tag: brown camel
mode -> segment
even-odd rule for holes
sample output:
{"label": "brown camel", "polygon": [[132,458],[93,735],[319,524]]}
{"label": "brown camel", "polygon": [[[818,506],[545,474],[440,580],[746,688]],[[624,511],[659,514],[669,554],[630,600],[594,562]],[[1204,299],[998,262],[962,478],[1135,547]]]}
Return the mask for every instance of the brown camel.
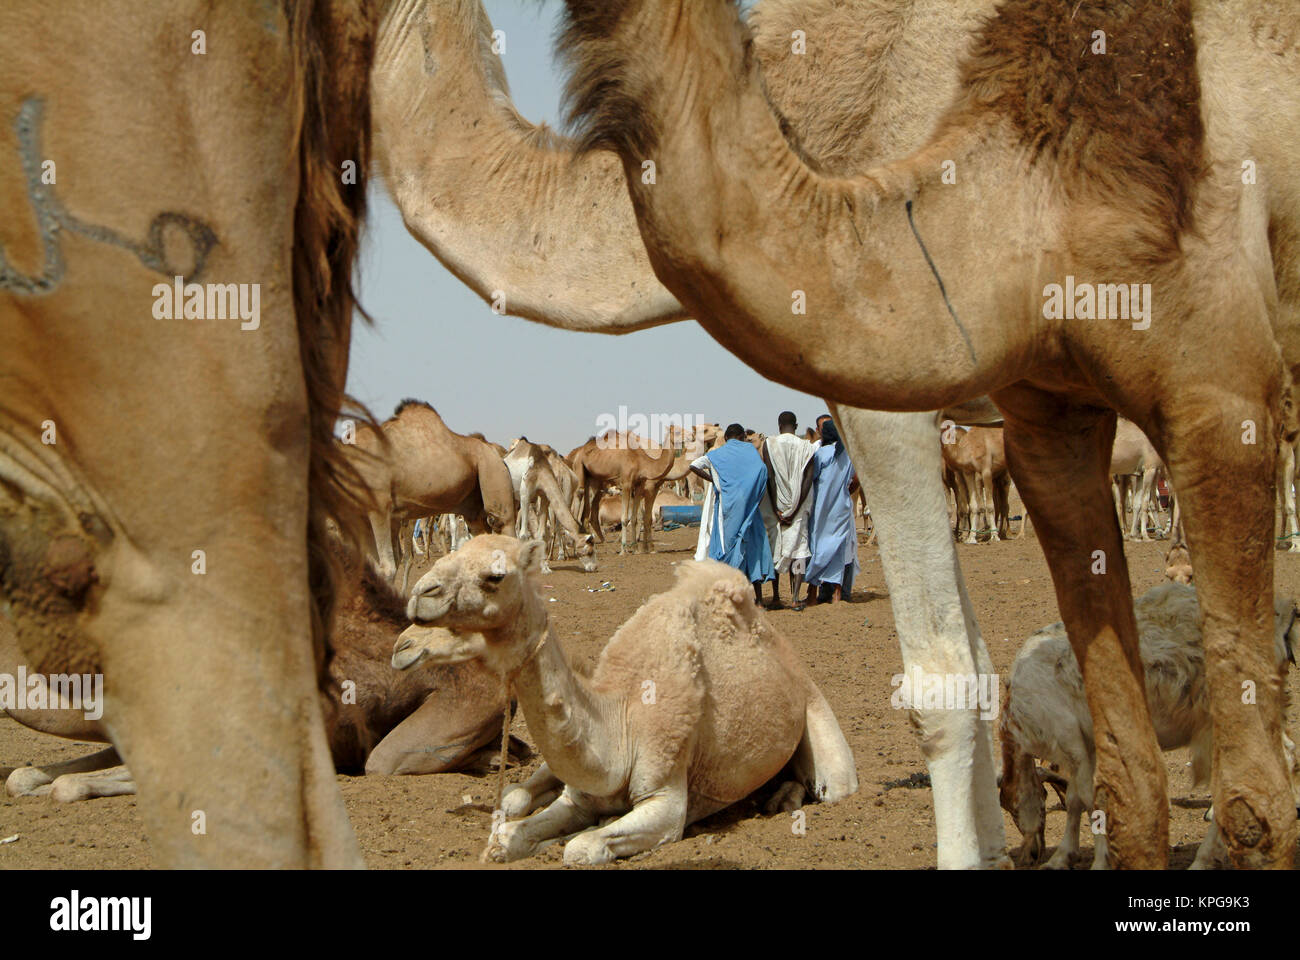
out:
{"label": "brown camel", "polygon": [[[978,533],[988,531],[990,543],[1010,538],[1009,502],[1010,476],[1007,468],[1002,427],[976,426],[967,431],[958,431],[952,443],[942,442],[944,462],[957,505],[959,532],[964,522],[967,543],[978,543]],[[1017,537],[1024,535],[1024,522]]]}
{"label": "brown camel", "polygon": [[603,539],[599,529],[598,501],[606,485],[615,484],[619,487],[622,504],[620,539],[620,554],[636,549],[640,552],[653,552],[652,525],[652,510],[660,485],[674,465],[673,451],[633,434],[610,431],[599,437],[594,437],[568,455],[577,474],[582,495],[580,521],[586,529]]}
{"label": "brown camel", "polygon": [[[335,545],[343,573],[334,622],[328,636],[324,669],[326,678],[319,697],[333,763],[338,773],[375,775],[440,773],[460,769],[477,760],[480,749],[499,741],[504,703],[501,682],[481,664],[471,663],[406,672],[394,671],[390,662],[394,644],[409,622],[405,615],[405,601],[369,566]],[[112,747],[98,753],[57,764],[0,769],[11,796],[51,794],[56,800],[69,801],[137,793],[135,782]],[[13,718],[33,729],[73,739],[107,742],[106,730],[74,709],[8,711]],[[14,640],[5,621],[0,620],[0,667],[11,673],[20,661]]]}
{"label": "brown camel", "polygon": [[392,417],[375,430],[365,426],[357,431],[354,462],[374,497],[369,517],[374,540],[374,553],[380,573],[391,582],[398,571],[393,545],[400,542],[400,522],[449,512],[463,516],[473,534],[498,531],[515,536],[516,512],[510,473],[494,445],[484,440],[454,433],[428,403],[407,399],[398,404]]}
{"label": "brown camel", "polygon": [[[1165,775],[1145,701],[1129,580],[1106,474],[1117,410],[1144,428],[1180,489],[1189,546],[1196,557],[1215,733],[1214,811],[1230,852],[1239,865],[1289,865],[1297,826],[1280,748],[1281,686],[1271,662],[1272,497],[1277,423],[1290,366],[1300,365],[1300,250],[1268,223],[1300,224],[1300,193],[1258,190],[1243,173],[1241,155],[1297,184],[1294,134],[1300,133],[1300,60],[1272,49],[1295,35],[1296,11],[1238,3],[1195,5],[1182,0],[1134,5],[1001,3],[962,59],[960,87],[927,144],[907,157],[846,180],[829,177],[798,148],[768,101],[758,60],[734,4],[718,0],[569,0],[562,45],[574,68],[568,96],[585,144],[617,150],[655,273],[695,319],[757,370],[785,384],[865,407],[922,411],[989,392],[1004,414],[1008,461],[1048,557],[1064,622],[1083,672],[1098,745],[1097,792],[1115,858],[1126,866],[1163,866],[1168,856]],[[1276,90],[1264,119],[1245,95],[1226,95],[1242,77]],[[1259,708],[1242,712],[1238,697],[1244,683],[1258,684]],[[658,177],[642,179],[643,163],[653,160]],[[1201,99],[1202,84],[1226,94]]]}

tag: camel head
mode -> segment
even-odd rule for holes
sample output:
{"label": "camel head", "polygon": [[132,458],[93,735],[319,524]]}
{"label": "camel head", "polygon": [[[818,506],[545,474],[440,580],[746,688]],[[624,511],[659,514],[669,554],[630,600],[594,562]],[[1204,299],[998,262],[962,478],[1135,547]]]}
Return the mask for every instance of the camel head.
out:
{"label": "camel head", "polygon": [[538,596],[536,580],[544,552],[542,541],[521,541],[510,537],[487,535],[472,538],[459,550],[438,560],[413,588],[406,614],[414,623],[400,634],[392,658],[393,666],[402,670],[421,662],[450,664],[482,658],[488,666],[500,673],[513,672],[527,656],[531,639],[545,627],[546,614]]}
{"label": "camel head", "polygon": [[590,534],[573,534],[567,531],[561,531],[569,548],[578,559],[581,567],[585,572],[595,572],[597,568],[595,549],[595,537]]}
{"label": "camel head", "polygon": [[[1018,739],[1008,728],[1000,730],[1002,748],[1002,770],[998,777],[999,798],[1002,808],[1011,815],[1024,839],[1018,858],[1020,866],[1035,865],[1045,852],[1046,787],[1033,758],[1018,747]],[[1004,688],[1003,699],[1002,724],[1007,723],[1007,692]]]}
{"label": "camel head", "polygon": [[1184,584],[1191,584],[1193,580],[1193,570],[1189,552],[1185,544],[1177,543],[1167,552],[1165,575],[1171,581]]}

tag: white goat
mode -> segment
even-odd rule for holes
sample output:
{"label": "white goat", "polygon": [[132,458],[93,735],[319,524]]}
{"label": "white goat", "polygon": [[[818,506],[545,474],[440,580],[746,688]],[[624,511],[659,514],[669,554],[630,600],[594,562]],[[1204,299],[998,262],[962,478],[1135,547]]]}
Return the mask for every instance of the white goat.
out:
{"label": "white goat", "polygon": [[[1044,867],[1065,870],[1079,847],[1079,827],[1083,811],[1092,809],[1095,754],[1092,722],[1079,669],[1062,622],[1033,633],[1016,657],[1007,682],[999,721],[1003,763],[1000,785],[1001,802],[1025,837],[1021,858],[1035,863],[1043,853],[1045,816],[1043,780],[1056,784],[1065,779],[1067,820],[1064,838]],[[1160,748],[1167,750],[1189,746],[1194,784],[1200,787],[1209,781],[1212,752],[1212,729],[1204,673],[1204,657],[1195,588],[1181,583],[1163,583],[1134,601],[1149,708]],[[1278,599],[1275,605],[1275,649],[1279,671],[1284,677],[1288,661],[1295,662],[1291,647],[1300,637],[1296,605],[1290,600]],[[1195,870],[1212,866],[1223,853],[1213,820],[1192,866]],[[1109,867],[1105,833],[1096,834],[1093,870]],[[1036,770],[1035,756],[1058,766],[1061,778]],[[1283,739],[1289,766],[1294,766],[1294,746],[1284,732]]]}

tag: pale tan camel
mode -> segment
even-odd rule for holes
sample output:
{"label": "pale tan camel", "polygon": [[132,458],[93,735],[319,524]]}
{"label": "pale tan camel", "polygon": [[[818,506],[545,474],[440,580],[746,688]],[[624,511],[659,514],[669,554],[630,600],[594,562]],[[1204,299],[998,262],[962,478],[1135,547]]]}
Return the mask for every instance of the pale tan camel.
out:
{"label": "pale tan camel", "polygon": [[[537,520],[549,529],[552,517],[559,527],[559,535],[565,540],[568,551],[578,558],[581,568],[588,573],[597,570],[593,536],[582,530],[569,507],[570,496],[564,492],[552,469],[546,448],[520,437],[510,446],[504,461],[510,473],[519,517],[517,535],[524,540],[534,536],[544,538],[552,532],[548,529],[529,530],[529,522],[536,504]],[[541,562],[542,573],[550,573],[549,556],[544,556]]]}
{"label": "pale tan camel", "polygon": [[[339,773],[375,775],[440,773],[460,769],[479,760],[479,750],[499,740],[504,702],[501,683],[480,664],[469,663],[404,674],[391,669],[391,652],[400,632],[410,623],[405,616],[405,601],[368,566],[339,551],[344,574],[335,619],[328,636],[324,670],[326,678],[319,697],[333,764]],[[98,753],[60,763],[0,769],[9,796],[50,796],[60,803],[136,793],[136,783],[112,747]],[[107,742],[105,729],[74,709],[10,710],[10,716],[32,729],[80,740]],[[0,619],[0,669],[12,673],[19,661],[16,643],[5,621]]]}
{"label": "pale tan camel", "polygon": [[353,460],[374,499],[368,516],[373,536],[373,553],[380,573],[392,582],[398,570],[393,545],[401,542],[399,526],[402,521],[447,512],[463,515],[472,534],[498,530],[514,535],[516,516],[510,473],[494,446],[478,437],[464,436],[451,431],[432,407],[422,401],[404,400],[377,430],[365,426],[357,431]]}
{"label": "pale tan camel", "polygon": [[[1113,483],[1112,491],[1122,530],[1126,539],[1147,541],[1151,539],[1147,523],[1147,512],[1155,497],[1156,481],[1164,466],[1155,448],[1137,425],[1121,417],[1118,418],[1110,465],[1110,473]],[[1128,520],[1125,510],[1131,493],[1132,520]]]}
{"label": "pale tan camel", "polygon": [[651,516],[655,497],[664,478],[675,465],[673,451],[633,434],[609,431],[600,437],[594,437],[570,453],[569,458],[579,479],[582,501],[580,521],[586,529],[603,540],[598,517],[598,499],[607,484],[618,485],[622,506],[620,541],[620,554],[635,549],[640,552],[654,552]]}
{"label": "pale tan camel", "polygon": [[[1215,739],[1215,815],[1235,862],[1249,865],[1289,864],[1297,831],[1280,745],[1280,685],[1270,679],[1271,504],[1276,448],[1272,440],[1290,365],[1300,364],[1300,262],[1292,230],[1269,229],[1269,223],[1300,224],[1299,162],[1288,146],[1300,135],[1300,59],[1277,56],[1296,34],[1296,10],[1247,4],[1060,5],[1008,0],[976,35],[961,64],[961,86],[926,146],[904,159],[845,180],[832,178],[790,143],[767,98],[758,59],[733,5],[722,0],[569,0],[563,46],[575,69],[568,95],[586,146],[611,146],[623,159],[633,204],[657,276],[701,324],[758,371],[791,386],[870,408],[932,409],[989,391],[1005,416],[1008,460],[1048,556],[1063,617],[1083,670],[1098,743],[1098,794],[1116,860],[1129,866],[1162,866],[1167,856],[1166,779],[1145,701],[1129,583],[1106,475],[1117,409],[1140,425],[1162,454],[1179,489],[1203,603]],[[1277,176],[1275,190],[1258,190],[1243,172],[1241,156]],[[1275,91],[1266,113],[1235,84],[1246,77]],[[1260,682],[1259,710],[1240,711],[1237,694],[1245,681]],[[951,8],[918,13],[953,30]],[[1232,350],[1223,350],[1225,321],[1233,324]],[[658,177],[642,179],[643,164],[653,159]]]}
{"label": "pale tan camel", "polygon": [[565,786],[559,798],[528,818],[503,824],[494,834],[487,853],[498,862],[528,857],[548,841],[578,833],[564,846],[567,863],[603,863],[680,839],[685,826],[743,799],[788,769],[791,777],[769,802],[769,810],[798,808],[805,796],[829,803],[855,793],[858,785],[852,754],[831,709],[790,646],[754,604],[752,588],[737,570],[712,561],[678,565],[676,586],[649,599],[610,639],[589,679],[574,672],[548,622],[548,610],[537,589],[541,543],[480,536],[456,554],[440,560],[415,586],[407,611],[413,621],[394,650],[394,665],[451,664],[477,659],[513,683],[531,733],[547,763],[502,804],[508,815],[529,813],[541,793]]}

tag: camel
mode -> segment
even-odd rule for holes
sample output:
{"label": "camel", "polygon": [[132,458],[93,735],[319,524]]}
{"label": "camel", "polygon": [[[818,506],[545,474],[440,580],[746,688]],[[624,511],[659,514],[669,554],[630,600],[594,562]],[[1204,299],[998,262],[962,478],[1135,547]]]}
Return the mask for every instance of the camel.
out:
{"label": "camel", "polygon": [[[988,393],[1003,413],[1009,467],[1048,557],[1064,622],[1083,672],[1097,739],[1097,791],[1117,863],[1160,868],[1168,856],[1165,775],[1145,699],[1129,581],[1106,473],[1118,411],[1150,436],[1177,487],[1202,601],[1215,742],[1213,787],[1218,827],[1237,865],[1290,865],[1297,829],[1280,749],[1281,684],[1262,683],[1258,710],[1239,710],[1241,683],[1270,676],[1271,506],[1281,399],[1300,363],[1300,250],[1276,224],[1300,225],[1300,195],[1292,189],[1257,190],[1241,166],[1244,152],[1278,184],[1297,183],[1293,145],[1300,130],[1300,59],[1278,56],[1296,33],[1295,10],[1242,3],[1052,4],[1004,0],[960,58],[958,87],[926,142],[855,176],[837,177],[803,151],[769,100],[760,60],[733,4],[720,0],[569,0],[561,47],[570,64],[569,111],[583,146],[618,152],[643,239],[658,278],[711,334],[766,377],[860,407],[930,410]],[[1246,76],[1276,91],[1264,118],[1248,96],[1228,93]],[[916,14],[955,31],[951,7]],[[1232,323],[1231,350],[1224,352],[1224,322]],[[641,177],[652,157],[657,177]]]}
{"label": "camel", "polygon": [[[634,550],[653,553],[652,524],[652,509],[659,487],[675,463],[672,449],[660,446],[633,434],[609,431],[598,438],[594,437],[568,455],[578,477],[582,497],[580,519],[585,528],[603,540],[599,527],[598,506],[600,495],[607,484],[617,484],[622,501],[620,554]],[[638,509],[642,523],[638,532]]]}
{"label": "camel", "polygon": [[967,530],[966,543],[979,543],[978,533],[988,531],[990,543],[1009,536],[1009,479],[1001,428],[976,426],[967,431],[960,431],[952,443],[943,442],[942,451],[945,465],[950,476],[957,506],[959,529],[965,517]]}
{"label": "camel", "polygon": [[858,785],[851,751],[830,708],[787,640],[770,625],[740,572],[714,561],[679,564],[673,589],[650,598],[610,639],[589,679],[574,672],[549,624],[547,607],[537,588],[542,544],[491,536],[476,538],[457,554],[440,560],[415,586],[407,610],[413,622],[394,649],[394,665],[451,664],[478,659],[515,687],[527,724],[545,759],[545,768],[502,800],[507,815],[528,813],[540,792],[564,784],[560,797],[526,819],[502,823],[489,843],[488,858],[502,863],[530,856],[548,841],[577,833],[564,847],[565,863],[602,864],[681,839],[685,827],[749,795],[789,768],[792,777],[769,802],[769,810],[796,810],[805,796],[831,803],[855,793]]}
{"label": "camel", "polygon": [[[464,517],[472,534],[496,529],[514,533],[516,515],[510,473],[493,445],[479,438],[461,435],[451,431],[429,404],[408,399],[396,406],[393,416],[377,429],[362,427],[356,433],[354,464],[374,498],[369,514],[374,553],[380,573],[392,582],[398,570],[393,545],[402,543],[397,529],[401,521],[450,511]],[[408,558],[402,569],[410,567]]]}
{"label": "camel", "polygon": [[[488,23],[477,2],[394,0],[358,11],[290,2],[273,26],[228,13],[207,35],[242,56],[221,68],[240,102],[220,106],[167,81],[176,48],[141,19],[142,29],[105,31],[97,17],[48,16],[0,33],[0,91],[28,91],[34,77],[57,76],[55,105],[0,99],[5,129],[20,120],[19,154],[41,157],[41,132],[78,131],[53,153],[85,158],[87,176],[42,193],[13,180],[0,193],[0,239],[15,266],[0,272],[0,415],[6,476],[34,477],[0,499],[0,537],[29,545],[0,581],[28,663],[53,672],[79,662],[80,651],[105,651],[110,695],[105,725],[143,783],[140,808],[159,863],[166,865],[359,865],[362,860],[336,788],[321,726],[305,703],[315,696],[314,661],[328,616],[327,517],[347,521],[360,485],[332,441],[342,394],[351,307],[350,280],[368,173],[367,107],[386,184],[413,235],[480,296],[513,314],[566,329],[616,333],[687,319],[687,310],[653,275],[617,157],[601,151],[580,155],[512,110]],[[958,84],[957,58],[993,1],[953,8],[960,22],[912,16],[912,7],[764,1],[754,20],[770,90],[808,149],[845,174],[920,145]],[[936,414],[876,413],[830,404],[870,494],[905,667],[966,673],[991,669],[950,542],[944,545]],[[264,280],[267,315],[295,314],[297,329],[277,325],[275,339],[244,337],[215,367],[201,337],[165,334],[141,317],[127,286],[204,274],[112,230],[92,229],[72,214],[112,196],[122,208],[165,212],[138,232],[176,230],[218,278]],[[932,779],[940,867],[987,866],[1007,862],[985,724],[974,711],[917,710],[913,714]],[[87,549],[97,602],[76,613],[86,568],[73,562],[56,584],[73,602],[50,607],[27,590],[59,523],[29,525],[17,502],[54,517]],[[221,567],[201,581],[168,559],[191,552],[196,529],[209,550],[260,545],[256,561]],[[107,408],[66,390],[51,398],[42,383],[92,383],[134,414],[105,428],[95,417]],[[93,36],[106,61],[136,63],[132,76],[57,70]],[[57,254],[50,277],[24,275],[25,225],[34,222]],[[182,413],[190,436],[205,437],[204,461],[176,458],[166,443]],[[122,128],[153,132],[175,151],[141,165]],[[194,843],[179,796],[198,797],[215,828],[205,844]],[[248,755],[296,776],[273,777],[250,796],[240,775]],[[1230,50],[1253,50],[1238,34],[1254,13],[1197,25],[1232,39]],[[854,45],[813,44],[806,57],[789,56],[790,27]],[[76,446],[37,443],[45,417],[80,436]],[[95,359],[139,343],[139,362],[114,366],[107,380]],[[232,208],[258,214],[210,233],[205,218]],[[237,387],[197,392],[189,385],[237,368]],[[194,741],[240,744],[213,759],[184,748]],[[164,391],[150,379],[164,355],[176,386]],[[222,623],[221,645],[188,630],[204,621]],[[332,124],[297,123],[300,90],[310,116],[330,116]],[[200,144],[200,133],[223,143],[221,164]],[[1253,153],[1266,170],[1286,162],[1265,148]],[[280,657],[265,658],[267,633],[284,638]],[[1286,30],[1270,30],[1264,13],[1260,44],[1277,43]],[[284,171],[297,174],[299,206],[284,188]],[[63,256],[82,285],[61,287]],[[28,345],[65,341],[75,346],[33,354]],[[337,176],[345,160],[357,162],[356,184]],[[115,317],[89,333],[79,317]],[[58,645],[45,642],[53,621],[61,624]],[[1274,262],[1295,276],[1281,249]]]}
{"label": "camel", "polygon": [[[425,4],[385,21],[372,82],[377,154],[392,196],[412,234],[487,303],[504,303],[507,312],[566,329],[619,333],[688,318],[685,311],[651,271],[617,157],[603,151],[578,154],[544,128],[531,127],[513,110],[499,61],[489,54],[492,25],[477,3]],[[788,39],[794,27],[849,40],[863,36],[861,10],[837,3],[780,3],[764,0],[754,19],[771,88],[810,149],[851,170],[890,150],[913,147],[929,133],[945,96],[957,90],[957,54],[994,0],[968,10],[958,28],[912,17],[908,9],[876,8],[873,26],[898,49],[926,49],[930,72],[900,71],[892,58],[868,56],[865,63],[881,67],[869,84],[862,84],[863,55],[857,46],[790,57]],[[1000,414],[988,402],[957,405],[941,414],[871,412],[828,402],[870,494],[905,669],[968,674],[992,669],[944,522],[937,437],[941,416],[963,423],[1000,422]],[[911,712],[933,785],[938,865],[946,869],[1008,865],[1003,817],[997,802],[989,723],[975,710],[932,710],[917,706]],[[473,207],[466,198],[495,198],[503,201]],[[553,229],[538,235],[527,224],[549,223]],[[948,54],[930,55],[946,43]]]}
{"label": "camel", "polygon": [[[499,739],[504,705],[501,685],[483,665],[475,663],[436,667],[413,673],[395,673],[390,664],[392,649],[401,631],[410,624],[405,615],[405,601],[372,568],[335,546],[344,574],[335,619],[328,636],[324,669],[327,681],[318,695],[333,764],[338,773],[376,775],[427,774],[457,770],[480,760],[479,752]],[[66,762],[6,770],[6,789],[11,797],[49,795],[60,803],[136,793],[138,786],[112,746],[98,753]],[[76,710],[9,710],[10,716],[33,729],[75,739],[108,742],[106,731],[98,723],[82,720]],[[16,667],[19,655],[6,623],[0,619],[0,665]]]}
{"label": "camel", "polygon": [[[538,516],[548,518],[554,516],[559,525],[561,536],[566,539],[568,546],[578,558],[581,568],[586,572],[594,572],[597,568],[594,550],[594,537],[582,530],[570,511],[569,498],[563,491],[551,468],[547,452],[524,438],[519,438],[510,447],[504,460],[509,471],[514,489],[519,518],[517,535],[522,539],[530,538],[529,520],[534,501],[540,501],[543,512]],[[550,573],[549,556],[542,556],[541,567],[543,573]],[[540,535],[550,531],[535,531]]]}
{"label": "camel", "polygon": [[1278,443],[1276,514],[1276,524],[1279,546],[1288,552],[1295,553],[1300,552],[1300,523],[1297,519],[1295,484],[1297,472],[1296,466],[1300,447],[1300,431],[1293,436],[1282,436]]}
{"label": "camel", "polygon": [[1124,535],[1126,539],[1147,541],[1151,539],[1147,527],[1147,511],[1155,496],[1156,479],[1164,467],[1160,457],[1142,430],[1130,421],[1118,418],[1110,465],[1110,474],[1114,481],[1113,495],[1121,526],[1126,524],[1124,481],[1136,481],[1132,494],[1132,520]]}

